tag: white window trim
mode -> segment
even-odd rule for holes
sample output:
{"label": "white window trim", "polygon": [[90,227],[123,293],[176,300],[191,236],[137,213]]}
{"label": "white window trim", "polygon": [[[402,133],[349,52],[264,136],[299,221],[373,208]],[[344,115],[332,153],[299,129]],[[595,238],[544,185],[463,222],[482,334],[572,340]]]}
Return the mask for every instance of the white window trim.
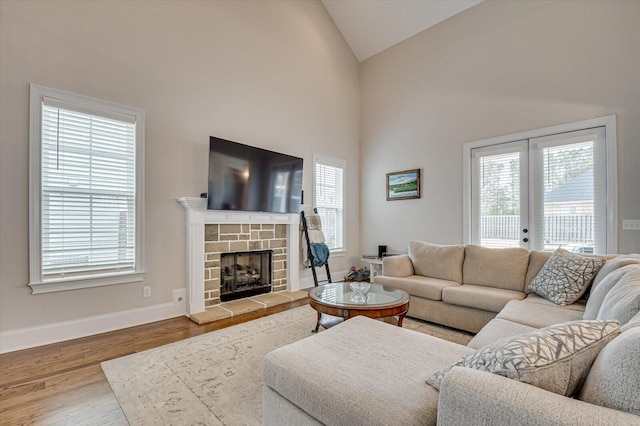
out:
{"label": "white window trim", "polygon": [[517,140],[528,139],[581,130],[596,127],[605,127],[605,135],[607,174],[606,188],[607,192],[607,216],[606,220],[607,232],[607,253],[618,253],[618,222],[617,153],[616,115],[602,117],[512,134],[495,137],[466,143],[463,146],[463,245],[471,244],[471,205],[471,178],[471,149],[512,142]]}
{"label": "white window trim", "polygon": [[[29,226],[30,286],[33,294],[37,294],[141,281],[145,272],[144,243],[144,124],[145,114],[143,110],[42,86],[31,84],[30,89],[29,165]],[[117,274],[107,274],[94,277],[71,278],[42,281],[42,205],[41,171],[42,147],[42,103],[44,97],[50,98],[103,112],[108,115],[119,114],[136,117],[136,271]]]}
{"label": "white window trim", "polygon": [[312,204],[314,208],[316,207],[315,203],[316,197],[316,179],[315,166],[317,162],[341,168],[343,169],[343,226],[343,247],[338,249],[331,249],[330,253],[337,257],[345,256],[347,252],[347,242],[346,233],[347,225],[346,220],[348,216],[347,213],[346,192],[347,184],[347,164],[346,160],[314,153],[313,156],[313,193]]}

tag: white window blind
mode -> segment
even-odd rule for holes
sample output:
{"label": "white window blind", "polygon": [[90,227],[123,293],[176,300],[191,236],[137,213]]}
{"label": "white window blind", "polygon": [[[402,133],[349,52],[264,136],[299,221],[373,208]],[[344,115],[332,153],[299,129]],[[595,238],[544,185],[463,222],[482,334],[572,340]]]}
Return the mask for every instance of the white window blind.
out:
{"label": "white window blind", "polygon": [[531,139],[532,167],[531,173],[532,185],[532,200],[531,213],[535,232],[531,235],[535,246],[545,250],[554,250],[559,247],[582,253],[606,253],[606,157],[604,128],[598,128]]}
{"label": "white window blind", "polygon": [[344,161],[316,156],[315,161],[314,179],[315,207],[321,218],[323,230],[327,244],[330,250],[345,250],[345,239],[344,234],[345,230],[344,219],[345,186],[344,185],[346,165]]}
{"label": "white window blind", "polygon": [[70,275],[112,272],[135,269],[135,123],[128,121],[123,121],[59,107],[45,99],[43,104],[42,127],[42,266],[43,278],[58,278]]}
{"label": "white window blind", "polygon": [[[32,162],[32,166],[39,164],[38,184],[31,189],[39,189],[39,203],[32,205],[32,218],[37,216],[39,224],[32,224],[32,243],[40,247],[32,247],[32,271],[31,284],[35,292],[56,290],[42,290],[42,284],[70,281],[95,280],[88,286],[101,285],[95,279],[142,272],[141,263],[140,199],[139,136],[140,115],[123,113],[120,108],[106,102],[101,109],[94,108],[97,101],[69,94],[71,101],[47,96],[32,96],[32,101],[38,101],[40,134],[38,148],[39,162]],[[50,91],[54,90],[36,87],[34,92]],[[32,180],[37,172],[32,171]]]}
{"label": "white window blind", "polygon": [[527,228],[526,207],[523,203],[527,197],[526,179],[527,147],[526,141],[517,141],[511,143],[474,149],[471,151],[472,155],[473,180],[474,184],[472,193],[474,198],[473,202],[472,229],[474,233],[473,241],[483,246],[496,248],[517,247],[521,245],[520,238],[522,228]]}

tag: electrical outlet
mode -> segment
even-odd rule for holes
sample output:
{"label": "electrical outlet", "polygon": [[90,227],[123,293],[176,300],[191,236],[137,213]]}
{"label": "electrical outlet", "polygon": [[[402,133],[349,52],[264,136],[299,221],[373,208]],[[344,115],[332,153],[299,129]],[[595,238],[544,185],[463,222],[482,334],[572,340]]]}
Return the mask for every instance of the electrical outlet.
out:
{"label": "electrical outlet", "polygon": [[144,286],[143,289],[143,297],[151,297],[151,286]]}
{"label": "electrical outlet", "polygon": [[173,298],[172,296],[173,303],[185,303],[186,299],[186,291],[185,287],[180,289],[174,289],[172,294]]}
{"label": "electrical outlet", "polygon": [[623,220],[622,227],[623,230],[640,230],[640,220]]}
{"label": "electrical outlet", "polygon": [[187,307],[186,292],[186,288],[181,288],[172,290],[172,298],[175,315],[187,315]]}

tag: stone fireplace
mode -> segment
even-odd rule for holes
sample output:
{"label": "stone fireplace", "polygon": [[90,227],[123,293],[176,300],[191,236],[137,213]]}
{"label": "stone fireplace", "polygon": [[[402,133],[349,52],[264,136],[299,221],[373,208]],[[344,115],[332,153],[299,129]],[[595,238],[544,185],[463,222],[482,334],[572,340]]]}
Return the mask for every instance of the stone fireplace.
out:
{"label": "stone fireplace", "polygon": [[[258,269],[258,262],[255,258],[252,262],[248,260],[249,254],[267,250],[272,254],[269,263],[269,271],[273,272],[262,271],[261,278],[265,278],[268,273],[270,278],[268,291],[262,289],[262,293],[271,291],[275,292],[287,290],[287,226],[283,224],[205,224],[205,278],[205,307],[211,306],[220,302],[253,295],[261,293],[248,291],[235,294],[239,297],[228,298],[229,294],[223,296],[225,284],[224,280],[225,268],[230,269],[232,260],[238,260],[238,256],[244,260],[235,265],[240,266],[247,266],[252,269]],[[236,281],[236,287],[240,284]]]}
{"label": "stone fireplace", "polygon": [[300,290],[299,273],[301,266],[299,260],[299,214],[289,214],[206,210],[206,199],[202,198],[183,197],[176,200],[185,208],[187,215],[186,225],[187,289],[187,311],[189,315],[205,311],[205,307],[221,303],[221,265],[220,255],[227,252],[272,251],[271,292]]}

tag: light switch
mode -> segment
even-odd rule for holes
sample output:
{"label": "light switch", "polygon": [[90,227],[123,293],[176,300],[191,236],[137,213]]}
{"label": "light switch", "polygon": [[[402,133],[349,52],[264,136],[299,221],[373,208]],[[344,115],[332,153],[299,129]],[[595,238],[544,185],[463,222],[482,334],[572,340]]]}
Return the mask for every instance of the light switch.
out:
{"label": "light switch", "polygon": [[623,220],[622,227],[623,230],[640,230],[640,220]]}

